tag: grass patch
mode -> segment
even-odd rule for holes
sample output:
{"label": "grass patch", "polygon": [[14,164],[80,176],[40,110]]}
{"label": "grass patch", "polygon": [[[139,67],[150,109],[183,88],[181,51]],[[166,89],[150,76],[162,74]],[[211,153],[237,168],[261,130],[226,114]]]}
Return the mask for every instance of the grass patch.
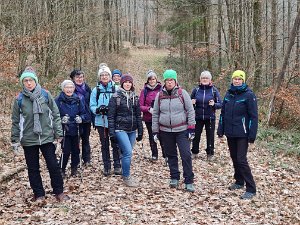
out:
{"label": "grass patch", "polygon": [[271,150],[274,155],[277,153],[283,153],[287,155],[295,155],[300,156],[300,135],[299,131],[295,130],[279,130],[273,127],[266,128],[264,127],[260,127],[257,139],[260,141],[260,144],[264,145],[269,149]]}

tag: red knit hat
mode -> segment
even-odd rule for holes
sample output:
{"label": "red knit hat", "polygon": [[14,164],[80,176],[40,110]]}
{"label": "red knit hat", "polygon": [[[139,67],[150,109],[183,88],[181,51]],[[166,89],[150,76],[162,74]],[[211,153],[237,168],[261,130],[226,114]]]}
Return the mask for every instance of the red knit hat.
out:
{"label": "red knit hat", "polygon": [[122,87],[124,82],[126,81],[130,81],[133,85],[133,77],[129,74],[123,74],[120,81],[121,87]]}

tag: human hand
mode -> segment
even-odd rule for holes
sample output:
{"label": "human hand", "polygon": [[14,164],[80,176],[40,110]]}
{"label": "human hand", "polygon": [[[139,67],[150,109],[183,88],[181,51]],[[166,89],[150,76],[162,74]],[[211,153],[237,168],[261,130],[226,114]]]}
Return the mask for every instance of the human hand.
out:
{"label": "human hand", "polygon": [[14,153],[14,154],[19,155],[23,154],[22,153],[22,149],[21,146],[19,142],[15,143],[12,143],[11,146]]}
{"label": "human hand", "polygon": [[82,123],[82,118],[78,115],[76,115],[75,120],[76,123],[78,124]]}
{"label": "human hand", "polygon": [[209,105],[212,106],[216,105],[215,104],[214,100],[213,99],[209,101]]}
{"label": "human hand", "polygon": [[155,143],[157,143],[159,140],[159,133],[153,133],[153,138]]}
{"label": "human hand", "polygon": [[196,104],[196,99],[192,99],[192,103],[193,105]]}
{"label": "human hand", "polygon": [[66,115],[62,117],[62,121],[61,119],[62,124],[68,124],[69,122],[70,117],[69,116],[67,113]]}
{"label": "human hand", "polygon": [[149,108],[148,112],[149,110],[149,113],[153,114],[153,108],[151,108],[153,107]]}
{"label": "human hand", "polygon": [[192,141],[194,139],[195,135],[195,129],[190,129],[186,130],[188,131],[188,137],[189,141]]}

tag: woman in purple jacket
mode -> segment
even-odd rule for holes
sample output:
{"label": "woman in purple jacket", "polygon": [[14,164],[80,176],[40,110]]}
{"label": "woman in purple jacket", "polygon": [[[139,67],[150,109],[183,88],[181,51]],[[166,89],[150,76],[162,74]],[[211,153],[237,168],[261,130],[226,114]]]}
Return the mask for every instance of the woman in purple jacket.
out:
{"label": "woman in purple jacket", "polygon": [[[149,70],[146,74],[147,78],[147,82],[145,83],[144,87],[141,91],[140,96],[140,106],[141,110],[143,113],[143,121],[145,121],[146,127],[148,131],[149,137],[150,146],[152,154],[152,156],[151,160],[153,161],[157,161],[158,159],[158,154],[157,143],[154,141],[152,131],[152,117],[154,101],[157,94],[162,88],[162,86],[160,82],[158,82],[156,73],[152,70]],[[165,152],[163,148],[163,145],[161,144],[162,152],[164,159],[165,157]]]}

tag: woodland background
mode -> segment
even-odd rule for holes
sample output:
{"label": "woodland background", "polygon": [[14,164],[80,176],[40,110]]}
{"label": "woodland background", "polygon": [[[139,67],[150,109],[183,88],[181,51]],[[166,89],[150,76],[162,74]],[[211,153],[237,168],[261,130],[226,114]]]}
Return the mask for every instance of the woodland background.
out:
{"label": "woodland background", "polygon": [[[238,196],[223,198],[229,193],[219,188],[228,185],[232,173],[229,161],[225,143],[219,143],[216,152],[220,152],[216,161],[209,165],[202,161],[195,162],[195,170],[199,175],[196,184],[197,191],[196,196],[182,196],[181,192],[170,192],[166,184],[160,191],[160,177],[167,178],[167,171],[163,170],[160,164],[152,165],[141,160],[142,154],[139,150],[135,158],[140,164],[134,166],[136,173],[142,177],[145,188],[139,191],[140,201],[154,204],[153,208],[129,206],[131,215],[126,215],[128,201],[123,201],[123,188],[117,190],[117,203],[125,205],[123,209],[104,207],[115,219],[128,219],[127,223],[161,223],[182,224],[187,220],[186,216],[190,215],[190,224],[233,223],[280,224],[284,223],[299,224],[300,187],[299,178],[300,136],[300,122],[299,118],[300,106],[299,86],[300,64],[300,0],[140,0],[0,0],[0,124],[0,173],[9,175],[2,176],[0,213],[1,217],[8,220],[11,224],[27,222],[36,223],[45,222],[57,210],[66,217],[64,223],[72,221],[94,221],[92,215],[80,218],[80,205],[73,206],[67,205],[38,209],[26,202],[30,192],[22,158],[14,158],[10,149],[10,120],[11,104],[20,87],[18,80],[19,73],[28,65],[34,66],[37,70],[40,82],[44,86],[55,96],[59,91],[59,83],[67,78],[73,68],[79,68],[85,71],[87,81],[93,88],[96,83],[96,73],[101,62],[106,62],[111,69],[117,68],[135,75],[137,89],[141,90],[147,69],[155,69],[160,76],[165,69],[172,68],[178,72],[180,85],[190,91],[198,82],[199,73],[203,70],[211,70],[214,84],[219,88],[223,96],[230,83],[231,74],[236,68],[246,71],[248,84],[258,96],[260,125],[258,135],[258,148],[249,156],[254,166],[254,176],[259,178],[259,197],[248,205],[237,200]],[[71,181],[67,186],[72,198],[80,196],[78,201],[94,210],[86,199],[103,207],[102,199],[90,199],[84,194],[91,192],[78,181]],[[147,209],[155,213],[157,207],[165,209],[161,214],[164,218],[161,222],[158,217],[146,218],[132,215],[142,215]],[[87,177],[86,181],[103,179],[99,168],[91,168],[94,177]],[[98,148],[98,136],[94,134],[92,141],[94,148]],[[188,210],[195,205],[202,205],[198,213]],[[95,183],[106,190],[112,190],[114,186]],[[228,173],[219,177],[212,176],[211,171]],[[148,188],[147,181],[153,180],[154,187]],[[184,205],[186,197],[191,200],[189,207]],[[15,196],[19,197],[11,203],[11,197]],[[104,196],[108,202],[113,196]],[[18,170],[18,177],[13,176]],[[169,219],[177,215],[177,219]],[[103,216],[103,222],[108,218]]]}

